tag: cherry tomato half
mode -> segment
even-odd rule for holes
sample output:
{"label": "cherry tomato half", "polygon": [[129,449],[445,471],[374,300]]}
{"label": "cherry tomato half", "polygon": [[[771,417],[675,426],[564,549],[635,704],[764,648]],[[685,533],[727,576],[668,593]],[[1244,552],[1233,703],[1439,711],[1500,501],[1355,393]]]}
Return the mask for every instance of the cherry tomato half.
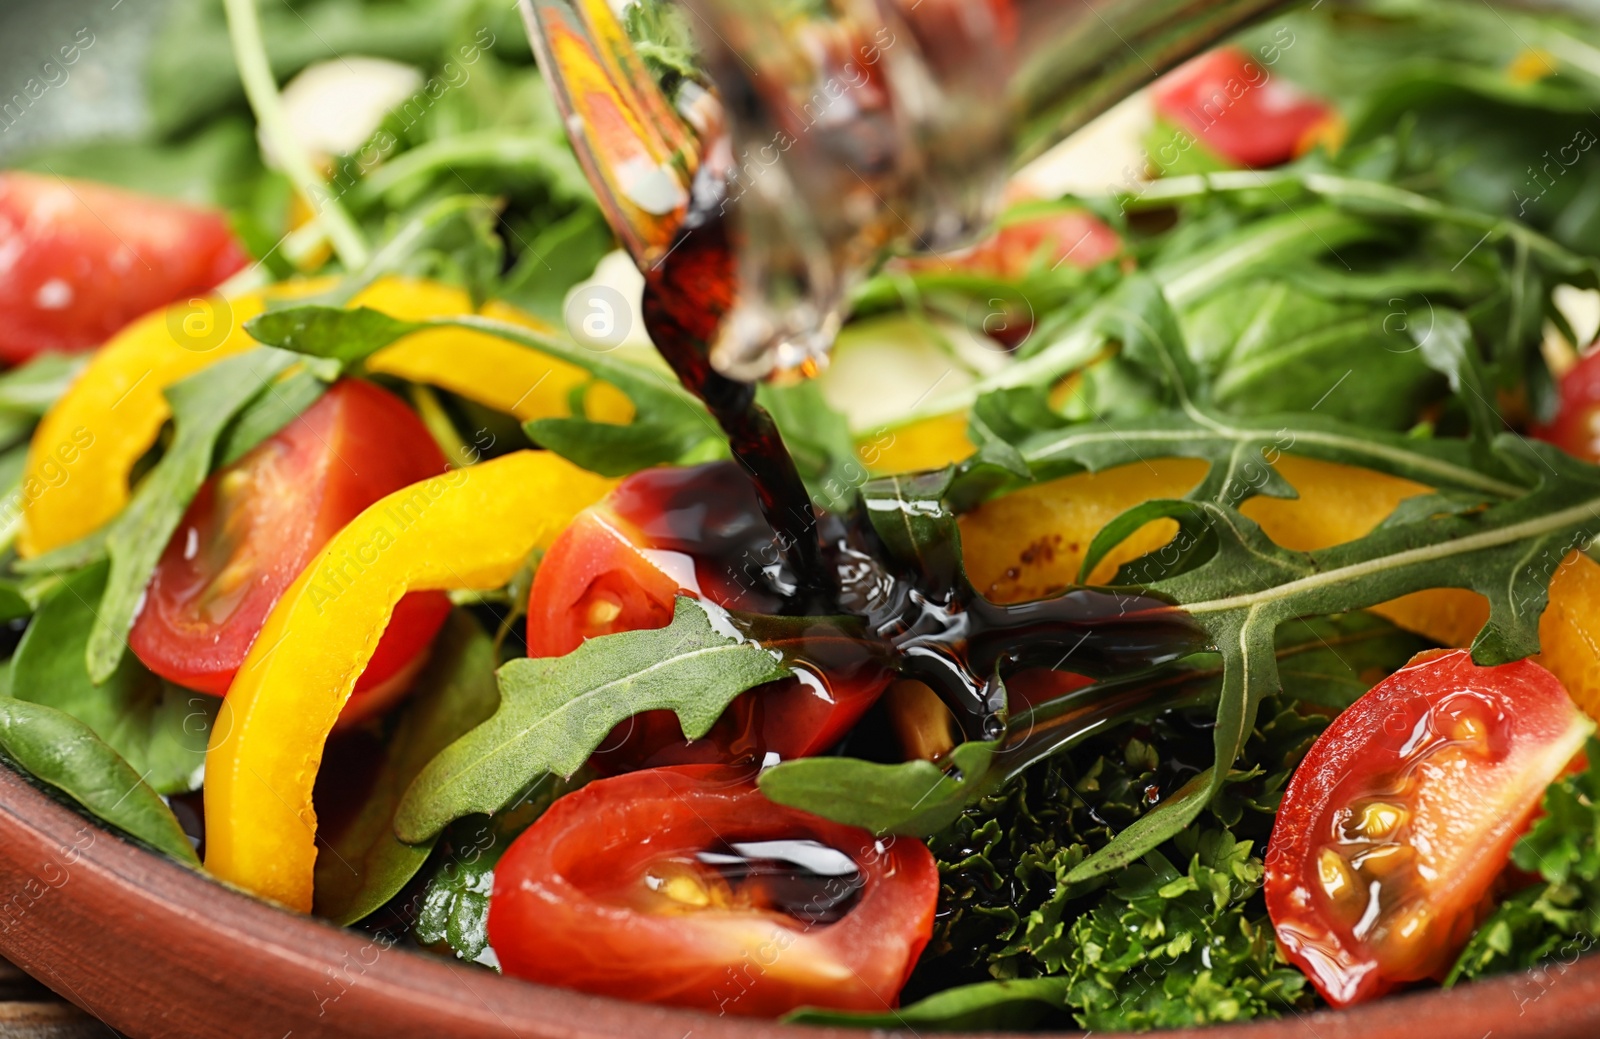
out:
{"label": "cherry tomato half", "polygon": [[0,360],[15,364],[43,351],[76,351],[95,347],[134,318],[157,307],[206,292],[246,265],[248,256],[230,231],[222,214],[92,183],[18,172],[0,173],[0,315]]}
{"label": "cherry tomato half", "polygon": [[1600,462],[1600,350],[1591,350],[1578,364],[1564,375],[1560,382],[1560,404],[1555,418],[1547,425],[1534,427],[1530,432],[1537,438],[1552,443],[1574,456],[1590,462]]}
{"label": "cherry tomato half", "polygon": [[892,1007],[931,931],[938,891],[938,870],[926,846],[910,838],[883,838],[769,802],[750,781],[749,772],[718,765],[652,769],[594,782],[559,800],[511,846],[497,865],[488,916],[488,936],[505,972],[519,977],[609,996],[745,1015],[775,1016],[804,1005],[880,1012]]}
{"label": "cherry tomato half", "polygon": [[1282,78],[1264,68],[1239,47],[1222,47],[1197,57],[1155,82],[1150,93],[1157,116],[1197,137],[1209,151],[1229,165],[1261,168],[1281,165],[1307,150],[1320,131],[1336,120],[1336,113],[1326,102],[1308,95]]}
{"label": "cherry tomato half", "polygon": [[1531,660],[1480,668],[1465,650],[1425,653],[1372,689],[1331,723],[1295,772],[1279,809],[1266,860],[1265,899],[1281,947],[1332,1006],[1369,1000],[1405,983],[1442,975],[1490,906],[1513,843],[1526,830],[1548,784],[1569,767],[1592,727],[1554,676]]}
{"label": "cherry tomato half", "polygon": [[[729,462],[689,468],[648,470],[626,478],[606,500],[582,513],[553,543],[538,567],[530,593],[527,626],[528,651],[531,657],[560,656],[575,650],[585,639],[621,631],[664,627],[671,621],[675,596],[686,593],[728,608],[772,612],[776,603],[754,578],[771,557],[772,532],[761,517],[749,480]],[[795,662],[797,676],[755,688],[737,698],[706,737],[687,742],[671,711],[644,712],[618,727],[591,760],[604,773],[662,765],[763,760],[768,753],[787,759],[817,754],[839,740],[894,678],[879,659],[843,654],[828,660]]]}
{"label": "cherry tomato half", "polygon": [[[130,637],[131,650],[153,671],[185,687],[223,696],[275,603],[330,537],[368,506],[390,492],[445,470],[443,454],[415,414],[393,395],[369,382],[348,378],[337,383],[299,417],[230,466],[211,475],[193,501],[158,564]],[[443,592],[410,593],[400,601],[341,719],[348,722],[381,709],[402,691],[450,608]],[[351,560],[331,582],[334,588],[359,577],[360,560]]]}

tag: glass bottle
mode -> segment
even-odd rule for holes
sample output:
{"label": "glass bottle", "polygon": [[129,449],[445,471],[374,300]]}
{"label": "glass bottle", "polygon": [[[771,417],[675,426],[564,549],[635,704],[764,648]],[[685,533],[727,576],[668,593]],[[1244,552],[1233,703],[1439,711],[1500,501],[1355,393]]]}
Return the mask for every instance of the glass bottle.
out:
{"label": "glass bottle", "polygon": [[747,381],[823,365],[853,292],[886,250],[946,250],[969,242],[992,221],[1008,174],[1149,80],[1286,0],[684,0],[715,94],[688,82],[667,98],[618,20],[629,0],[521,0],[536,52],[567,119],[569,135],[613,226],[642,270],[661,263],[691,211],[711,208],[734,219],[739,294],[712,349],[711,364],[726,376]]}

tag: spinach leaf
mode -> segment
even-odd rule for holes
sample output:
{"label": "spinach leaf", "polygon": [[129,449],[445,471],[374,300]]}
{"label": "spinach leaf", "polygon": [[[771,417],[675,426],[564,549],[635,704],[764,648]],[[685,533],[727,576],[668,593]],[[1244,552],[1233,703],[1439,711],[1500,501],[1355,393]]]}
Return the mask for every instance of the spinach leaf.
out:
{"label": "spinach leaf", "polygon": [[453,820],[470,814],[498,812],[532,781],[546,773],[570,777],[616,725],[642,711],[670,709],[676,713],[687,739],[703,736],[734,697],[755,686],[791,674],[771,652],[737,634],[719,609],[679,596],[671,625],[661,629],[623,632],[591,639],[563,658],[513,660],[500,670],[501,705],[492,718],[446,748],[423,769],[406,793],[395,819],[396,834],[407,842],[427,841]]}
{"label": "spinach leaf", "polygon": [[103,683],[93,682],[87,668],[85,651],[107,581],[108,565],[103,561],[70,575],[43,601],[10,662],[11,696],[54,708],[84,724],[121,756],[152,789],[165,795],[199,789],[210,730],[218,702],[215,698],[183,690],[157,677],[130,656],[124,656]]}
{"label": "spinach leaf", "polygon": [[335,832],[321,834],[325,841],[324,853],[318,855],[315,882],[315,913],[344,925],[361,920],[386,903],[422,868],[432,850],[432,841],[406,845],[394,836],[394,814],[409,784],[441,750],[492,715],[500,699],[494,682],[495,654],[492,640],[466,614],[455,612],[436,640],[432,654],[397,720],[384,733],[382,754],[370,791],[356,816]]}
{"label": "spinach leaf", "polygon": [[83,723],[54,708],[8,697],[0,697],[0,755],[43,783],[59,789],[93,815],[186,864],[199,867],[199,859],[171,810],[139,773]]}

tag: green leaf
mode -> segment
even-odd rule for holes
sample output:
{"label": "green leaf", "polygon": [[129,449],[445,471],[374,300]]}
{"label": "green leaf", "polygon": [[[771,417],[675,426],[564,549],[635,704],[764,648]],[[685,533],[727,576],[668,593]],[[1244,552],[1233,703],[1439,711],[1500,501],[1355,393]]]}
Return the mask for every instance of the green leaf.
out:
{"label": "green leaf", "polygon": [[534,782],[511,807],[492,816],[475,815],[456,821],[446,829],[441,845],[441,857],[424,890],[413,933],[420,944],[467,961],[499,968],[488,941],[487,920],[495,866],[508,848],[558,798],[583,784],[580,776],[565,782],[547,774]]}
{"label": "green leaf", "polygon": [[462,328],[493,335],[574,365],[621,390],[635,404],[634,422],[624,425],[593,421],[581,416],[532,420],[523,427],[534,442],[602,475],[622,475],[657,464],[680,461],[710,443],[723,444],[723,436],[701,404],[664,372],[583,347],[571,341],[505,322],[472,315],[415,322],[399,322],[361,307],[353,311],[331,306],[303,305],[280,309],[258,316],[247,326],[251,334],[284,347],[352,363],[419,329],[442,327]]}
{"label": "green leaf", "polygon": [[699,423],[663,422],[639,419],[625,425],[574,418],[548,418],[527,421],[523,428],[534,443],[559,455],[579,466],[603,476],[623,476],[654,466],[678,462],[707,439],[706,428]]}
{"label": "green leaf", "polygon": [[352,365],[364,360],[379,349],[423,326],[415,322],[399,320],[364,306],[352,309],[315,305],[304,305],[264,312],[246,322],[245,329],[252,337],[266,345],[299,353],[336,360],[345,365]]}
{"label": "green leaf", "polygon": [[616,724],[646,710],[674,710],[687,739],[703,736],[734,697],[748,689],[792,673],[771,652],[737,634],[721,611],[680,595],[671,625],[661,629],[624,632],[592,639],[564,657],[514,660],[500,671],[501,705],[492,718],[455,742],[429,763],[407,791],[394,824],[400,838],[413,843],[431,839],[449,822],[472,813],[495,813],[543,773],[568,776],[578,770]]}
{"label": "green leaf", "polygon": [[87,363],[87,357],[81,354],[66,354],[44,353],[0,375],[0,408],[41,416],[61,397]]}
{"label": "green leaf", "polygon": [[199,859],[172,812],[158,794],[142,780],[139,773],[83,723],[52,707],[0,696],[0,754],[40,781],[60,790],[93,815],[188,865],[199,866]]}
{"label": "green leaf", "polygon": [[492,640],[467,615],[455,611],[435,642],[432,654],[393,726],[383,737],[381,761],[377,764],[370,790],[354,818],[337,830],[320,834],[326,843],[316,862],[315,913],[344,926],[363,919],[392,898],[422,867],[432,850],[431,840],[412,845],[399,841],[394,832],[394,814],[410,783],[440,751],[493,714],[500,700],[493,675],[496,661]]}
{"label": "green leaf", "polygon": [[896,1010],[879,1013],[856,1013],[804,1006],[783,1017],[784,1022],[810,1025],[892,1030],[978,1031],[1027,1029],[1052,1009],[1063,1009],[1066,1005],[1069,983],[1064,977],[1039,977],[984,982],[947,989]]}
{"label": "green leaf", "polygon": [[214,468],[223,468],[237,461],[259,444],[286,427],[323,395],[339,371],[318,373],[308,367],[291,371],[286,377],[269,386],[238,413],[219,438],[214,460]]}
{"label": "green leaf", "polygon": [[103,561],[67,577],[41,605],[10,662],[12,696],[63,711],[91,729],[114,750],[159,794],[187,793],[200,787],[210,729],[219,700],[181,689],[152,674],[131,656],[124,656],[104,682],[96,685],[87,671],[85,651],[96,616],[95,606],[106,587],[108,567]]}
{"label": "green leaf", "polygon": [[[218,439],[234,416],[293,366],[302,362],[296,354],[264,348],[224,359],[166,390],[177,429],[171,446],[100,539],[111,561],[110,575],[87,646],[88,672],[95,682],[105,682],[116,670],[126,649],[126,638],[154,568],[190,502],[209,474]],[[50,567],[53,553],[29,562],[28,567]]]}
{"label": "green leaf", "polygon": [[877,834],[929,835],[949,825],[981,786],[997,744],[993,742],[966,742],[955,747],[943,767],[921,759],[890,765],[848,758],[818,757],[785,762],[762,772],[757,784],[771,801],[800,809],[843,824],[860,827]]}
{"label": "green leaf", "polygon": [[845,417],[829,405],[816,381],[810,380],[790,386],[763,384],[757,388],[757,400],[771,415],[815,504],[830,511],[843,512],[853,504],[856,489],[867,479],[867,472],[857,455],[855,440]]}

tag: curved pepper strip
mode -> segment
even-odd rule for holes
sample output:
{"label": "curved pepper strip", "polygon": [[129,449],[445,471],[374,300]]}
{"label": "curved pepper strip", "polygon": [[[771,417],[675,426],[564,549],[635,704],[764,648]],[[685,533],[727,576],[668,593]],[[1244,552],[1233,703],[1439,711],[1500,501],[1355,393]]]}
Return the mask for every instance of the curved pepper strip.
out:
{"label": "curved pepper strip", "polygon": [[[30,558],[90,534],[120,512],[129,498],[129,474],[140,457],[150,448],[170,414],[164,389],[226,357],[257,346],[241,325],[264,308],[263,296],[249,295],[228,301],[204,300],[207,311],[187,303],[146,314],[115,335],[94,357],[64,395],[42,418],[31,441],[21,484],[22,523],[16,543],[20,556]],[[214,343],[208,326],[216,320],[232,321],[226,333]]]}
{"label": "curved pepper strip", "polygon": [[[158,310],[129,325],[102,348],[41,422],[32,441],[22,480],[23,520],[16,547],[23,558],[31,558],[87,536],[118,514],[129,499],[129,475],[138,460],[151,446],[171,413],[163,393],[168,387],[219,360],[259,345],[243,331],[243,323],[263,311],[266,299],[302,296],[326,290],[332,283],[325,278],[277,285],[264,295],[248,295],[224,302],[214,298]],[[573,365],[487,334],[457,329],[438,329],[406,337],[370,357],[368,369],[443,388],[521,419],[568,416],[570,392],[588,382],[585,411],[599,421],[627,422],[633,415],[632,403],[620,392]],[[408,320],[472,313],[470,298],[460,289],[419,279],[384,278],[366,289],[351,301]],[[541,329],[543,324],[503,303],[490,303],[483,314]],[[226,327],[226,335],[206,333]]]}
{"label": "curved pepper strip", "polygon": [[[1154,499],[1183,497],[1205,476],[1205,461],[1167,458],[1059,479],[1019,490],[984,505],[961,518],[962,545],[968,574],[977,589],[997,601],[1014,602],[1036,598],[1075,582],[1088,545],[1097,531],[1127,508]],[[1429,491],[1424,485],[1369,470],[1283,454],[1274,466],[1299,493],[1299,499],[1252,498],[1239,509],[1282,546],[1308,552],[1365,536],[1391,513],[1401,500]],[[1575,551],[1557,568],[1550,585],[1550,600],[1540,622],[1541,652],[1536,659],[1560,678],[1575,702],[1592,717],[1600,720],[1600,564]],[[1476,592],[1445,588],[1414,593],[1375,607],[1372,612],[1451,647],[1468,647],[1488,616],[1488,605]],[[1163,546],[1177,533],[1175,523],[1165,520],[1146,525],[1103,561],[1090,576],[1091,583],[1107,583],[1120,565]]]}
{"label": "curved pepper strip", "polygon": [[373,504],[330,540],[275,606],[229,690],[212,733],[205,772],[206,868],[219,878],[303,912],[312,908],[316,821],[311,795],[327,737],[371,656],[396,603],[409,591],[436,589],[491,589],[507,584],[535,548],[546,547],[578,513],[608,493],[616,481],[599,477],[546,452],[523,451],[413,484]]}
{"label": "curved pepper strip", "polygon": [[[570,415],[568,404],[572,391],[589,384],[584,397],[585,414],[598,421],[621,423],[630,422],[635,411],[629,398],[613,386],[597,380],[581,368],[489,334],[459,329],[437,329],[412,334],[370,356],[367,370],[433,385],[522,420]],[[381,279],[352,301],[401,319],[413,320],[472,313],[470,299],[464,290],[434,282]],[[548,333],[550,326],[503,302],[491,301],[480,310],[482,315]]]}

